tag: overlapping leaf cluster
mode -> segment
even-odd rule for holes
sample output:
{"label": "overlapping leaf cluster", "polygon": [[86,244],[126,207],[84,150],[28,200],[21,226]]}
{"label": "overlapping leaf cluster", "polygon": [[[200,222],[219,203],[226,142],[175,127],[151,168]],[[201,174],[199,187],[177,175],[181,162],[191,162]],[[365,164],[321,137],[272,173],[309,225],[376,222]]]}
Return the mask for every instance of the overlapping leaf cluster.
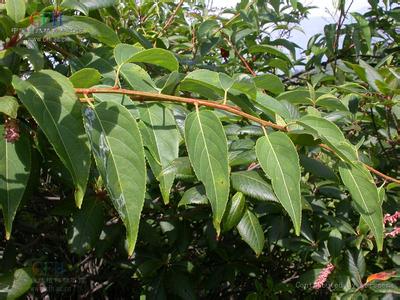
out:
{"label": "overlapping leaf cluster", "polygon": [[[63,1],[56,11],[62,14],[62,22],[35,23],[35,11],[46,12],[55,8],[38,2],[8,1],[0,16],[0,36],[4,41],[0,56],[0,109],[4,121],[17,118],[21,137],[15,142],[0,138],[0,200],[7,243],[13,243],[14,231],[19,234],[18,219],[33,206],[33,198],[55,196],[59,199],[53,210],[69,224],[67,241],[72,255],[119,255],[118,259],[134,258],[127,267],[142,285],[141,295],[176,295],[182,298],[207,297],[220,293],[218,282],[227,286],[226,294],[254,297],[268,297],[270,291],[282,292],[279,281],[290,282],[288,268],[295,279],[302,274],[296,286],[300,290],[315,279],[321,267],[331,262],[337,269],[330,279],[338,284],[337,293],[355,295],[364,287],[365,259],[373,262],[370,272],[399,262],[396,243],[385,238],[384,213],[397,211],[399,184],[386,182],[398,176],[400,102],[397,39],[391,30],[381,31],[387,21],[398,25],[399,8],[389,1],[383,5],[371,0],[370,15],[353,14],[355,22],[340,28],[333,24],[325,26],[325,35],[313,37],[306,52],[311,59],[297,59],[299,46],[282,37],[290,34],[311,9],[296,1],[243,1],[235,9],[224,11],[232,17],[228,20],[210,12],[204,2],[186,1],[174,8],[173,1],[136,3],[131,1]],[[386,290],[370,288],[371,293],[399,293],[398,288],[389,284]],[[346,1],[340,1],[338,11],[346,13]],[[271,26],[282,35],[278,38],[267,30]],[[385,33],[393,39],[386,43],[380,40]],[[252,276],[257,277],[255,288],[249,286]],[[372,167],[390,175],[382,178]],[[296,66],[305,69],[291,77]],[[267,282],[263,279],[264,265],[269,275]],[[371,14],[377,17],[370,25],[367,21]],[[16,269],[16,273],[25,275],[25,269]],[[343,45],[337,45],[342,34],[344,38]],[[129,95],[128,90],[138,91],[137,95]],[[349,46],[350,35],[356,43]],[[24,294],[27,285],[21,284]]]}

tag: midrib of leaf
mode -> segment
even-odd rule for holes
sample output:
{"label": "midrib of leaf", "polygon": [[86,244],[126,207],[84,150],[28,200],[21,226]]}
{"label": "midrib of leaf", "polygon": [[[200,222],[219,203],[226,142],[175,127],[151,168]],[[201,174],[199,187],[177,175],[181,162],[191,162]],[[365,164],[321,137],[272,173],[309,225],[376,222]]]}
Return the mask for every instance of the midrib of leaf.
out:
{"label": "midrib of leaf", "polygon": [[[117,169],[114,157],[114,154],[110,145],[108,136],[105,133],[105,140],[107,141],[107,145],[109,149],[113,163],[114,166],[117,171],[116,174],[117,174],[118,184],[121,190],[121,193],[124,194],[124,190],[122,187],[120,178],[119,173]],[[102,124],[101,120],[98,115],[96,109],[92,109],[94,112],[96,116],[98,121],[101,128],[104,133],[106,132]],[[130,216],[129,211],[126,207],[126,200],[124,196],[125,204],[124,202],[125,209],[127,216],[127,220],[129,224],[130,223]],[[127,232],[129,229],[129,225],[128,223],[127,228]]]}
{"label": "midrib of leaf", "polygon": [[[368,206],[367,205],[359,187],[352,173],[350,172],[348,172],[353,182],[356,187],[359,194],[360,195],[367,212],[368,212]],[[375,223],[370,214],[368,213],[368,216],[374,226],[374,230],[377,234],[376,228],[377,228]]]}
{"label": "midrib of leaf", "polygon": [[[292,198],[289,192],[285,178],[284,174],[283,173],[282,168],[275,151],[269,139],[267,134],[265,134],[266,138],[267,141],[270,146],[275,159],[276,160],[279,167],[279,171],[280,171],[285,188],[288,195],[290,199],[290,205],[292,210],[293,216],[295,220],[295,223],[299,220],[296,219],[296,214],[293,206],[292,199]],[[294,226],[297,227],[297,224]]]}
{"label": "midrib of leaf", "polygon": [[206,152],[207,156],[208,163],[210,167],[210,170],[213,184],[214,194],[216,198],[215,197],[216,212],[216,214],[218,210],[217,208],[219,207],[217,199],[217,190],[215,184],[215,178],[212,166],[208,149],[207,144],[204,133],[200,118],[200,115],[198,110],[196,106],[196,116],[199,123],[201,135],[204,142],[204,148]]}

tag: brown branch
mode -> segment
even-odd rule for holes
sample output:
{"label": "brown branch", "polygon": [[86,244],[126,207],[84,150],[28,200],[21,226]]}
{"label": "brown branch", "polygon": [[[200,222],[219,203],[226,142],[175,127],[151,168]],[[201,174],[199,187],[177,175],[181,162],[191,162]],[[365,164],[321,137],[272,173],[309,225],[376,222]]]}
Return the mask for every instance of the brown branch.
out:
{"label": "brown branch", "polygon": [[[170,16],[162,29],[163,30],[159,33],[165,32],[167,28],[171,25],[175,18],[181,6],[183,5],[184,1],[185,0],[180,0],[180,1],[173,12],[171,16]],[[156,36],[159,37],[159,36],[160,35]]]}
{"label": "brown branch", "polygon": [[[129,95],[131,97],[140,101],[163,101],[185,103],[192,104],[198,106],[204,106],[223,110],[245,118],[255,122],[264,127],[269,127],[281,131],[287,131],[286,126],[281,126],[269,121],[264,120],[244,112],[240,108],[233,106],[224,104],[220,104],[213,101],[202,100],[161,94],[123,89],[105,88],[76,88],[75,93],[85,95],[99,93],[108,93]],[[400,184],[400,180],[389,176],[382,173],[367,164],[364,164],[369,171],[386,180]],[[330,152],[335,154],[334,150],[324,144],[319,144],[319,146]],[[86,98],[81,101],[86,102],[91,98]]]}
{"label": "brown branch", "polygon": [[[87,89],[81,88],[75,88],[76,93],[85,95],[97,93],[111,93],[128,95],[140,101],[165,101],[185,103],[202,106],[210,107],[222,110],[238,115],[255,122],[265,127],[270,127],[282,131],[286,131],[286,128],[269,121],[264,120],[242,111],[240,108],[234,106],[222,104],[212,101],[181,97],[147,92],[132,90],[123,89],[103,88],[91,88]],[[85,102],[88,100],[84,100]]]}
{"label": "brown branch", "polygon": [[225,37],[225,39],[229,45],[230,46],[231,46],[235,53],[239,58],[245,67],[250,73],[252,76],[256,76],[257,75],[253,69],[251,67],[246,60],[240,53],[238,50],[229,39]]}

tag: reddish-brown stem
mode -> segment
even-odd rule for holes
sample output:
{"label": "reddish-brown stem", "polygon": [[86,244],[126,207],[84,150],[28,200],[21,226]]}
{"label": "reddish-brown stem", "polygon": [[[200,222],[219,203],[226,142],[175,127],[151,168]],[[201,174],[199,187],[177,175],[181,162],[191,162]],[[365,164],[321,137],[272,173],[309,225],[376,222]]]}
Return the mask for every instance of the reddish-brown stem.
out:
{"label": "reddish-brown stem", "polygon": [[202,106],[206,106],[226,111],[243,117],[247,119],[258,123],[263,126],[273,128],[282,131],[286,131],[285,127],[281,126],[269,121],[263,120],[240,110],[240,108],[233,106],[224,104],[220,104],[216,102],[212,101],[181,97],[147,92],[132,90],[123,89],[103,88],[90,88],[88,89],[78,88],[75,89],[76,93],[81,94],[108,93],[123,94],[131,96],[140,101],[165,101],[185,103]]}
{"label": "reddish-brown stem", "polygon": [[161,33],[166,31],[167,28],[171,25],[177,14],[181,6],[183,5],[184,1],[185,0],[181,0],[177,5],[171,16],[169,17],[164,26]]}
{"label": "reddish-brown stem", "polygon": [[[129,95],[131,97],[139,101],[163,101],[185,103],[192,104],[196,106],[205,106],[226,111],[236,115],[240,116],[257,123],[264,127],[269,127],[281,131],[287,131],[286,126],[281,126],[269,121],[264,120],[244,112],[240,108],[233,106],[224,104],[220,104],[214,101],[204,100],[160,94],[125,89],[105,88],[75,88],[75,93],[86,95],[83,102],[91,100],[87,95],[98,93],[108,93]],[[382,173],[370,166],[365,164],[365,166],[369,171],[386,180],[400,184],[400,180],[389,176]],[[330,147],[324,144],[319,144],[322,148],[330,152],[335,153]]]}

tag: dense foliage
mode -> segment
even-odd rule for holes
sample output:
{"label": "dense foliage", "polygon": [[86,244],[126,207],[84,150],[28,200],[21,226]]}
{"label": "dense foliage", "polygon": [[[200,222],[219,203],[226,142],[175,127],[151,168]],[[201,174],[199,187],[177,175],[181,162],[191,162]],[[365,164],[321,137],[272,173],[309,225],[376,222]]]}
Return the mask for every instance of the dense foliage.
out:
{"label": "dense foliage", "polygon": [[0,205],[2,209],[0,253],[0,298],[85,298],[214,299],[218,297],[237,299],[349,298],[394,297],[399,294],[400,230],[395,224],[400,217],[400,83],[399,52],[400,5],[398,0],[370,0],[367,13],[350,13],[353,1],[337,0],[336,22],[325,26],[322,33],[311,37],[305,50],[289,40],[290,36],[301,33],[300,23],[313,9],[296,0],[242,0],[234,9],[214,10],[204,0],[120,1],[42,1],[6,0],[0,7],[0,128]]}

